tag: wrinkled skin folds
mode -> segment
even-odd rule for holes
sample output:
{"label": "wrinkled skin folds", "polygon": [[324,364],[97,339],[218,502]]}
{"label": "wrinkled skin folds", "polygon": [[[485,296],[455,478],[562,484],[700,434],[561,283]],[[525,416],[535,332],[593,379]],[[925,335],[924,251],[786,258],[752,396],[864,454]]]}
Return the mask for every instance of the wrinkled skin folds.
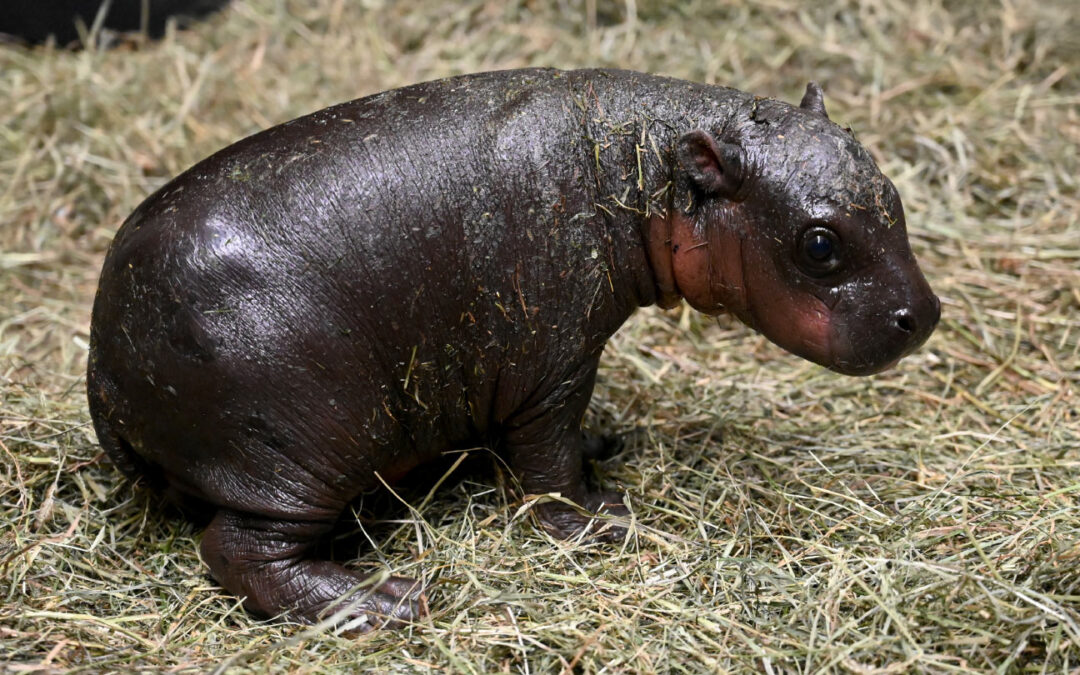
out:
{"label": "wrinkled skin folds", "polygon": [[682,298],[704,313],[731,312],[782,347],[841,373],[868,374],[888,367],[923,343],[938,320],[939,307],[908,246],[903,209],[895,189],[851,134],[828,120],[820,90],[812,84],[799,107],[729,89],[623,71],[533,69],[464,76],[395,90],[329,108],[249,137],[204,160],[150,196],[122,225],[107,255],[93,311],[87,386],[91,413],[101,445],[122,469],[213,515],[200,548],[213,576],[259,616],[281,614],[309,623],[340,609],[361,629],[407,624],[423,615],[425,602],[420,584],[395,576],[374,587],[353,571],[318,556],[315,547],[351,500],[449,451],[487,443],[506,456],[524,495],[559,494],[537,501],[533,513],[552,536],[621,539],[622,494],[591,492],[583,481],[583,462],[604,446],[580,431],[604,342],[641,305],[675,306]]}

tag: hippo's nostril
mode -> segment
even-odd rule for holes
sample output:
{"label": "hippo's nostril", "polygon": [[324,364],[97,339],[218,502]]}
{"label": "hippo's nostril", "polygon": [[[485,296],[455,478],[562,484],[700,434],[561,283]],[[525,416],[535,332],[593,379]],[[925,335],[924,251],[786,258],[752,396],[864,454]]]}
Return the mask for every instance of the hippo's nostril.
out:
{"label": "hippo's nostril", "polygon": [[897,312],[895,316],[896,326],[903,332],[909,334],[914,333],[916,328],[915,320],[912,316],[910,311],[905,309]]}

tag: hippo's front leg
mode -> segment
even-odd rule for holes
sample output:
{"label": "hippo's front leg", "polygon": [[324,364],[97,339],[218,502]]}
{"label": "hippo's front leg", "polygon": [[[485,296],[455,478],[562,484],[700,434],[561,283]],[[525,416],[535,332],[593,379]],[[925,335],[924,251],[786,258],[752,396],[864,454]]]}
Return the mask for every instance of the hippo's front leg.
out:
{"label": "hippo's front leg", "polygon": [[[537,404],[521,411],[507,422],[506,444],[512,468],[526,494],[559,493],[591,514],[629,515],[620,492],[593,492],[586,488],[583,471],[583,456],[587,455],[586,440],[581,429],[581,422],[592,393],[598,360],[592,359],[568,379],[558,384]],[[627,528],[601,522],[590,515],[561,502],[546,502],[537,506],[535,512],[542,526],[554,536],[565,539],[578,535],[588,528],[599,538],[614,541],[623,540]]]}

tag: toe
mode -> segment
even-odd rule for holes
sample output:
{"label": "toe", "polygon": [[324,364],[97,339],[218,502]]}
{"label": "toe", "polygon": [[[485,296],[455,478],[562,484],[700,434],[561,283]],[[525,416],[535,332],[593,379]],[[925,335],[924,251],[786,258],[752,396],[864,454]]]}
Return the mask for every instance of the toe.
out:
{"label": "toe", "polygon": [[[605,541],[621,541],[627,533],[627,527],[603,517],[597,518],[571,506],[559,503],[548,503],[540,506],[536,512],[541,525],[553,536],[564,539],[572,538],[587,530],[589,537]],[[624,503],[622,494],[617,492],[588,493],[581,506],[587,511],[602,516],[626,517],[631,514]]]}
{"label": "toe", "polygon": [[353,594],[331,603],[318,615],[317,620],[324,620],[348,607],[347,611],[339,619],[347,634],[363,634],[378,628],[399,628],[408,623],[418,620],[427,614],[427,603],[420,582],[408,578],[391,576],[374,590],[369,586],[358,590]]}

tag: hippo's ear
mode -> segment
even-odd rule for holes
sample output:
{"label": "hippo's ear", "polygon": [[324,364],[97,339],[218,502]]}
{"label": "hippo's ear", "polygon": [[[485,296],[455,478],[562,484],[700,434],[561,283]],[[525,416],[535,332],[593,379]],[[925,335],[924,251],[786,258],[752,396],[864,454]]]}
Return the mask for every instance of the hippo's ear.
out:
{"label": "hippo's ear", "polygon": [[679,166],[698,190],[708,196],[733,197],[743,182],[744,167],[743,150],[737,144],[717,143],[713,136],[707,132],[699,129],[687,133],[678,140],[676,155]]}
{"label": "hippo's ear", "polygon": [[828,119],[828,115],[825,108],[823,97],[823,89],[815,82],[808,82],[805,93],[800,104],[800,108],[817,113]]}

